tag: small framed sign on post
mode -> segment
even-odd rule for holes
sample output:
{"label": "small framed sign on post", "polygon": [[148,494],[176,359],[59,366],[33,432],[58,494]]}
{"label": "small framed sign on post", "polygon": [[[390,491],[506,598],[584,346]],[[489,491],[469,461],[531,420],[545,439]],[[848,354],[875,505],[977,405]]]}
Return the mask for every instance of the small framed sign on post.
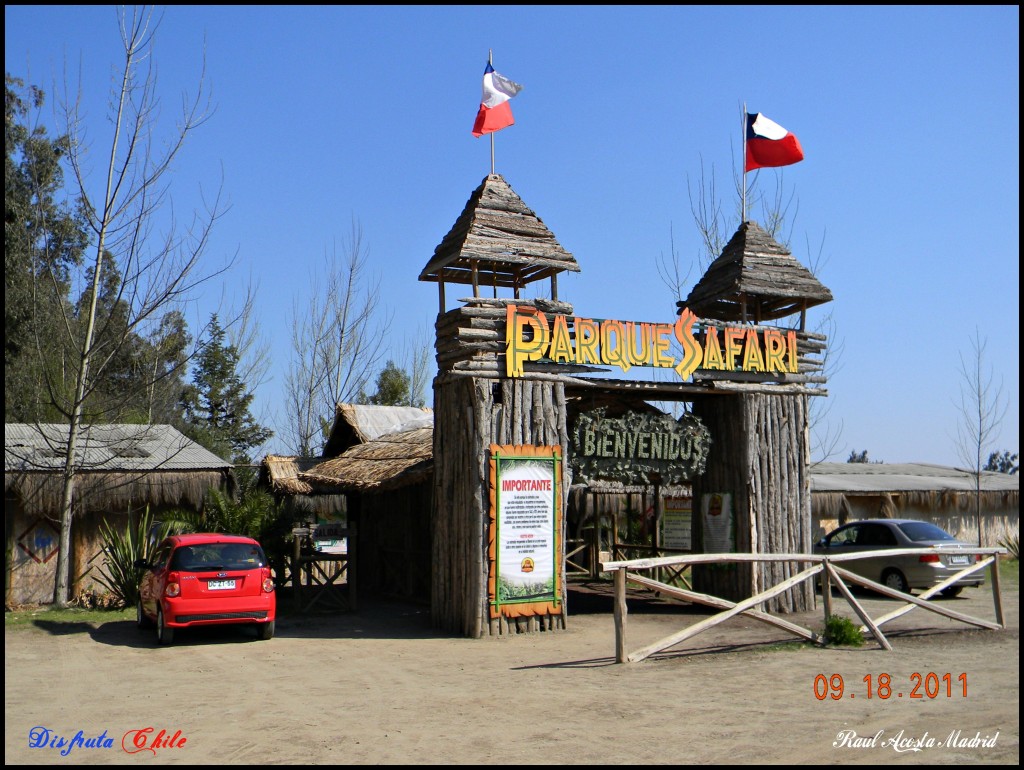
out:
{"label": "small framed sign on post", "polygon": [[489,476],[490,518],[488,596],[491,619],[562,614],[562,566],[564,562],[561,533],[562,521],[562,460],[560,446],[525,446],[492,444],[490,448]]}
{"label": "small framed sign on post", "polygon": [[705,553],[727,553],[735,551],[732,503],[732,493],[705,493],[702,497],[703,539],[703,548]]}

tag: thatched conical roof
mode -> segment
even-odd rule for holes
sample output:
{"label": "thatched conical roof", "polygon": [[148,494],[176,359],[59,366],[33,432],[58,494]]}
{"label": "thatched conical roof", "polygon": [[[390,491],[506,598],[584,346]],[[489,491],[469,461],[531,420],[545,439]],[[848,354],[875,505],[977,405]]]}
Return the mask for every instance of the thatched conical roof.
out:
{"label": "thatched conical roof", "polygon": [[787,316],[833,299],[831,292],[783,246],[755,222],[749,221],[743,223],[717,258],[681,305],[687,307],[699,316],[725,321],[752,321],[758,323]]}
{"label": "thatched conical roof", "polygon": [[298,474],[298,479],[315,486],[332,488],[337,490],[372,491],[395,488],[422,481],[429,476],[433,468],[433,425],[427,425],[384,435],[374,440],[351,447],[338,457],[320,463],[309,470]]}
{"label": "thatched conical roof", "polygon": [[461,215],[436,249],[433,256],[419,276],[419,280],[426,281],[474,284],[474,267],[480,285],[517,289],[529,283],[566,271],[578,272],[580,268],[572,254],[565,250],[535,212],[526,206],[501,175],[492,174],[487,176],[471,195]]}

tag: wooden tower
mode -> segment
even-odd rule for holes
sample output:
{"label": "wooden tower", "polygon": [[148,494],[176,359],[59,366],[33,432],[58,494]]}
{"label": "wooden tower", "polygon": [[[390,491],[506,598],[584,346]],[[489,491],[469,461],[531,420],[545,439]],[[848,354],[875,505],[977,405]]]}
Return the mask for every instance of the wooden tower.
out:
{"label": "wooden tower", "polygon": [[[490,174],[473,192],[463,211],[418,278],[439,283],[440,308],[436,323],[436,356],[438,372],[434,382],[434,509],[432,543],[433,559],[431,601],[434,626],[470,637],[564,628],[565,613],[523,618],[491,617],[488,604],[488,545],[493,534],[488,524],[488,458],[490,444],[560,446],[563,458],[567,447],[565,387],[555,378],[506,378],[503,364],[506,306],[513,302],[571,314],[572,307],[558,301],[557,275],[564,271],[580,271],[576,261],[500,175]],[[449,283],[472,285],[472,297],[460,299],[460,306],[446,310],[445,285]],[[529,284],[544,279],[550,280],[550,298],[523,300],[520,293]],[[561,490],[564,509],[568,481]],[[499,298],[499,290],[512,297]],[[564,584],[560,604],[565,605]]]}
{"label": "wooden tower", "polygon": [[[808,397],[801,386],[788,395],[781,385],[778,393],[740,393],[730,398],[695,398],[694,411],[714,436],[705,474],[694,481],[694,501],[700,501],[705,493],[731,492],[737,552],[768,553],[809,553],[813,547],[810,502]],[[798,314],[803,349],[824,349],[826,337],[805,332],[806,309],[832,300],[832,294],[780,244],[754,222],[744,222],[683,303],[702,317],[723,321],[757,324]],[[790,563],[763,562],[724,569],[695,569],[695,589],[734,600],[748,597],[800,571]],[[808,582],[768,602],[765,609],[776,612],[798,612],[814,608],[813,588]],[[804,356],[802,371],[821,366]],[[701,542],[700,531],[695,531],[694,543]],[[700,528],[700,517],[695,515],[695,530]]]}

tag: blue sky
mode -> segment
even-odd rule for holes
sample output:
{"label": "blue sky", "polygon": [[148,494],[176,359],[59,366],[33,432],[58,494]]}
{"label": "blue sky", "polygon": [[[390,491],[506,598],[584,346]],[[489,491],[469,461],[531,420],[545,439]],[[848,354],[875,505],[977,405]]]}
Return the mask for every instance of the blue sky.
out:
{"label": "blue sky", "polygon": [[[225,284],[207,285],[190,311],[196,325],[251,277],[258,283],[257,310],[275,360],[272,378],[257,391],[257,412],[267,422],[283,421],[284,382],[291,351],[289,322],[324,254],[343,242],[358,221],[391,323],[394,355],[432,332],[438,289],[416,278],[490,167],[489,141],[470,136],[489,49],[497,71],[525,86],[511,104],[517,124],[496,134],[496,168],[581,265],[581,274],[561,277],[558,293],[586,317],[672,322],[676,301],[658,275],[657,262],[674,248],[690,273],[687,290],[700,278],[700,242],[690,209],[689,189],[713,166],[721,191],[729,190],[743,103],[797,134],[807,158],[781,175],[798,206],[790,237],[792,251],[805,265],[821,246],[820,280],[832,290],[838,367],[828,385],[827,425],[840,436],[832,460],[866,449],[873,460],[960,465],[954,437],[959,416],[960,361],[977,329],[1008,409],[992,449],[1019,449],[1019,11],[1018,6],[900,7],[485,6],[171,6],[166,9],[154,53],[166,119],[174,115],[180,93],[195,90],[204,49],[215,114],[190,140],[173,172],[178,210],[194,208],[197,189],[222,185],[231,210],[216,226],[207,254],[212,262],[238,256]],[[56,95],[66,62],[76,82],[79,70],[91,134],[100,142],[106,128],[107,87],[121,51],[113,6],[5,6],[5,70]],[[767,169],[758,184],[771,189],[778,172]],[[465,294],[449,286],[448,305]]]}

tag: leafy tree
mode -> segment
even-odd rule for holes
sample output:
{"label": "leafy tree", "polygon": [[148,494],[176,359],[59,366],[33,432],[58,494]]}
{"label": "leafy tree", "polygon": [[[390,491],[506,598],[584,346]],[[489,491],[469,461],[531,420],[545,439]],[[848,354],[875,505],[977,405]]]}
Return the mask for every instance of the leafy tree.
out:
{"label": "leafy tree", "polygon": [[66,310],[70,288],[70,269],[80,263],[88,240],[80,208],[63,200],[64,174],[61,162],[68,152],[68,137],[49,137],[44,126],[31,126],[31,115],[42,107],[46,97],[41,89],[5,72],[5,420],[18,423],[57,418],[45,399],[45,372],[61,369],[52,334]]}
{"label": "leafy tree", "polygon": [[1012,453],[1005,449],[1004,451],[991,453],[983,470],[1002,473],[1013,475],[1018,473],[1019,468],[1018,457],[1018,453]]}
{"label": "leafy tree", "polygon": [[237,371],[239,356],[237,349],[226,342],[225,331],[214,313],[209,324],[209,340],[198,355],[191,385],[186,388],[182,402],[186,424],[186,434],[219,456],[228,457],[235,463],[251,463],[250,452],[264,444],[274,434],[271,430],[259,424],[252,415],[250,409],[254,396],[240,379]]}
{"label": "leafy tree", "polygon": [[402,370],[397,367],[393,361],[389,360],[378,376],[376,393],[370,396],[361,396],[360,403],[366,403],[375,405],[406,406],[411,405],[410,384],[410,376]]}
{"label": "leafy tree", "polygon": [[859,453],[851,449],[851,453],[846,463],[869,463],[868,455],[868,451],[864,450]]}

